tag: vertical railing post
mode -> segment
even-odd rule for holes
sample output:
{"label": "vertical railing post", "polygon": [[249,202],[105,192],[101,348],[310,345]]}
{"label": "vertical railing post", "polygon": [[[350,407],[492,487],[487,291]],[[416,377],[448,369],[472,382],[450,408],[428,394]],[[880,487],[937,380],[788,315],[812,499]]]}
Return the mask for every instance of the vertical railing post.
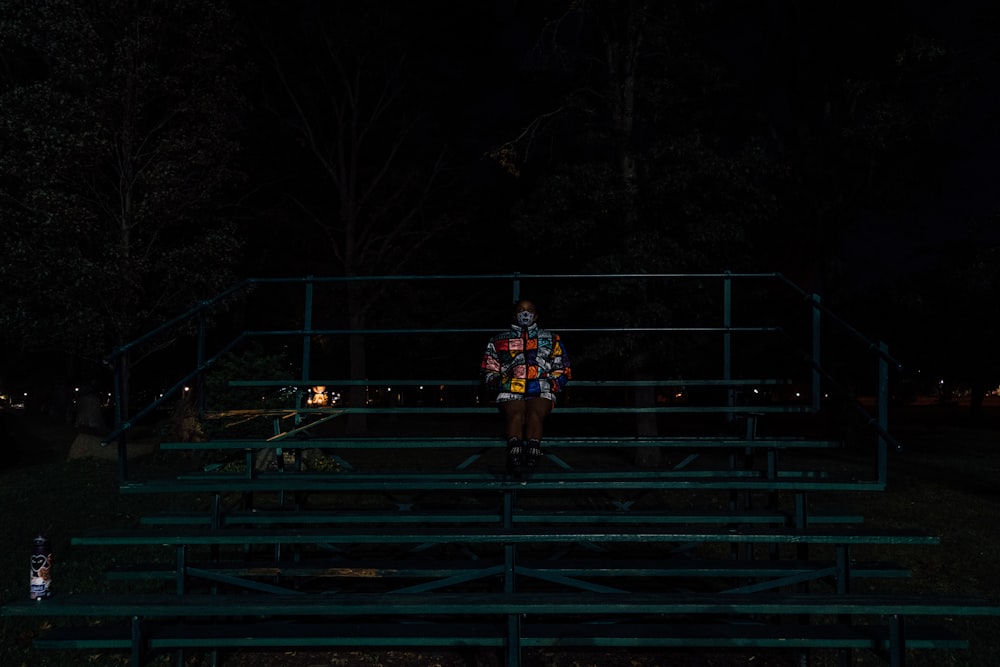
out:
{"label": "vertical railing post", "polygon": [[[311,375],[311,351],[313,319],[314,285],[313,276],[309,275],[305,284],[304,305],[301,380],[304,385],[310,381]],[[302,408],[302,399],[307,387],[301,386],[296,389],[296,408]],[[301,415],[296,413],[295,425],[301,424]]]}
{"label": "vertical railing post", "polygon": [[[199,311],[198,320],[197,348],[196,352],[197,369],[203,369],[206,357],[206,323],[205,310]],[[205,370],[200,370],[196,379],[196,408],[199,418],[203,418],[205,413],[206,405],[206,387]]]}
{"label": "vertical railing post", "polygon": [[314,283],[310,275],[305,284],[303,329],[302,365],[301,380],[306,383],[310,378],[311,349],[312,335],[313,301]]}
{"label": "vertical railing post", "polygon": [[[521,667],[521,623],[519,614],[509,613],[507,617],[507,640],[506,644],[507,658],[506,663],[507,667]],[[516,588],[517,560],[516,545],[511,542],[504,544],[504,568],[503,587],[505,593],[514,593]],[[503,513],[502,522],[504,530],[510,530],[514,527],[512,517],[516,501],[516,492],[512,489],[504,489],[503,494]]]}
{"label": "vertical railing post", "polygon": [[130,645],[131,643],[130,667],[137,667],[144,664],[146,658],[144,629],[142,621],[139,616],[132,616],[130,624]]}
{"label": "vertical railing post", "polygon": [[518,271],[513,274],[512,291],[512,303],[515,304],[520,301],[520,275]]}
{"label": "vertical railing post", "polygon": [[818,412],[820,407],[821,379],[820,369],[821,365],[821,319],[820,296],[814,293],[811,298],[812,312],[812,337],[811,360],[812,364],[811,385],[811,407],[814,412]]}
{"label": "vertical railing post", "polygon": [[883,485],[887,483],[888,467],[888,442],[885,435],[888,431],[889,376],[888,347],[886,343],[879,341],[877,401],[877,422],[879,427],[878,434],[878,480]]}
{"label": "vertical railing post", "polygon": [[[732,379],[732,334],[730,330],[732,326],[732,278],[727,270],[723,279],[723,303],[722,324],[724,328],[723,337],[723,359],[722,376],[724,380],[728,381]],[[727,388],[727,406],[734,409],[736,402],[736,388],[730,384]],[[727,421],[733,421],[736,414],[730,410],[727,414]]]}
{"label": "vertical railing post", "polygon": [[120,485],[126,483],[128,478],[127,449],[127,433],[128,429],[124,427],[128,414],[128,383],[127,352],[122,352],[115,358],[113,369],[115,401],[115,430],[118,434],[117,439],[117,447],[119,478]]}

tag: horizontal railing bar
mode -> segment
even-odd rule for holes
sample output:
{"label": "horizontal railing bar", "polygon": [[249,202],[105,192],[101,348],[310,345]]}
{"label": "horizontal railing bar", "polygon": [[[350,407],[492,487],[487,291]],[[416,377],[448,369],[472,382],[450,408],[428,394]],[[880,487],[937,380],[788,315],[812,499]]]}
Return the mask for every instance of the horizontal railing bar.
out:
{"label": "horizontal railing bar", "polygon": [[602,526],[587,529],[546,526],[541,529],[475,527],[448,531],[432,527],[422,528],[412,527],[406,532],[389,533],[382,527],[369,528],[359,527],[346,530],[341,526],[330,529],[309,529],[298,527],[283,527],[279,530],[227,528],[221,530],[192,528],[184,531],[135,528],[124,530],[99,531],[70,538],[72,545],[191,545],[306,544],[449,544],[453,543],[474,544],[611,543],[681,543],[840,544],[885,544],[938,545],[939,537],[910,532],[881,529],[870,532],[828,529],[823,532],[793,529],[772,529],[713,531],[684,531],[643,527]]}
{"label": "horizontal railing bar", "polygon": [[42,604],[29,600],[12,603],[0,609],[4,615],[41,616],[231,617],[236,613],[245,616],[270,616],[303,617],[316,616],[469,615],[544,614],[594,615],[615,614],[664,614],[672,616],[689,614],[862,615],[880,615],[983,616],[1000,614],[1000,606],[978,598],[950,596],[799,594],[731,594],[591,593],[479,593],[474,595],[441,593],[433,595],[401,594],[276,595],[266,594],[225,595],[203,594],[171,595],[134,594],[130,595],[72,595],[56,596]]}
{"label": "horizontal railing bar", "polygon": [[602,480],[547,473],[535,473],[529,483],[486,474],[479,478],[453,478],[450,473],[438,478],[427,475],[422,478],[404,479],[373,475],[348,477],[346,473],[336,473],[321,477],[298,474],[281,473],[276,477],[260,477],[248,478],[241,474],[224,475],[219,474],[174,480],[129,481],[119,486],[120,493],[129,494],[156,493],[229,493],[313,491],[319,493],[413,491],[463,492],[468,491],[497,492],[512,490],[551,491],[575,490],[596,492],[630,490],[680,489],[691,491],[710,490],[731,490],[769,492],[776,491],[883,491],[886,485],[878,480],[866,480],[822,478],[768,479],[756,477],[736,478],[662,478],[609,476]]}
{"label": "horizontal railing bar", "polygon": [[[275,283],[308,283],[349,282],[416,281],[459,280],[463,281],[474,280],[565,279],[597,279],[606,280],[619,279],[682,278],[770,278],[783,277],[781,273],[736,273],[726,272],[704,273],[620,273],[606,274],[602,273],[582,274],[538,274],[517,272],[504,274],[464,274],[452,275],[446,274],[424,275],[331,276],[266,277],[250,278],[247,282],[260,284]],[[786,283],[795,286],[792,282],[786,279]]]}
{"label": "horizontal railing bar", "polygon": [[[220,518],[225,525],[343,524],[390,523],[396,524],[439,523],[468,524],[498,522],[501,512],[499,508],[493,511],[397,510],[241,510],[224,512]],[[698,511],[692,510],[678,511],[609,509],[605,510],[515,510],[510,518],[514,523],[537,524],[614,523],[627,524],[644,523],[667,524],[745,524],[783,525],[791,519],[788,513],[770,510]],[[169,512],[141,517],[140,524],[146,526],[210,525],[214,517],[208,512]],[[809,520],[814,523],[827,524],[860,524],[864,522],[864,516],[855,514],[818,512],[810,512]]]}
{"label": "horizontal railing bar", "polygon": [[[159,448],[166,450],[210,449],[298,448],[403,449],[417,448],[482,448],[505,447],[506,441],[498,437],[448,437],[429,436],[422,438],[313,437],[306,439],[263,439],[241,438],[208,440],[199,442],[181,441],[169,441],[160,443]],[[836,448],[842,444],[837,440],[777,438],[758,438],[751,440],[735,438],[695,437],[658,437],[611,436],[607,437],[550,437],[545,440],[545,448],[610,447],[730,448],[754,448],[758,449],[781,448]]]}
{"label": "horizontal railing bar", "polygon": [[[357,380],[343,379],[324,379],[288,380],[263,379],[259,380],[229,380],[228,387],[262,387],[363,386],[479,386],[483,382],[478,379],[366,379]],[[736,386],[781,386],[791,384],[791,379],[757,379],[739,378],[737,379],[714,379],[692,380],[671,379],[663,380],[573,380],[572,387],[695,387]]]}
{"label": "horizontal railing bar", "polygon": [[[250,336],[357,335],[402,334],[496,334],[497,327],[484,328],[402,328],[396,329],[384,328],[290,329],[262,330],[247,330],[243,335]],[[559,326],[558,333],[664,333],[668,332],[683,333],[770,333],[783,331],[781,327],[760,326],[721,327],[717,326],[687,327],[567,327]]]}
{"label": "horizontal railing bar", "polygon": [[[745,577],[786,577],[794,575],[829,571],[836,564],[831,561],[816,562],[757,560],[716,562],[681,560],[616,560],[613,564],[558,560],[521,558],[518,565],[540,572],[550,571],[572,576],[608,577],[638,575],[646,576]],[[488,557],[473,561],[446,561],[435,559],[422,562],[401,563],[397,560],[369,562],[363,567],[312,560],[260,562],[217,561],[196,563],[200,569],[213,570],[234,576],[310,576],[328,578],[348,578],[360,576],[376,576],[380,578],[441,577],[493,567],[499,560]],[[176,577],[177,565],[169,563],[147,563],[114,568],[104,572],[105,578],[111,580],[134,580]],[[863,578],[910,578],[913,571],[894,563],[875,562],[851,563],[851,575]]]}
{"label": "horizontal railing bar", "polygon": [[[738,633],[731,622],[667,625],[660,623],[568,624],[524,620],[521,625],[519,644],[523,648],[557,647],[678,648],[823,648],[883,650],[892,645],[889,627],[873,625],[859,627],[840,625],[740,624]],[[150,650],[186,648],[286,648],[302,650],[306,648],[369,647],[391,648],[442,647],[467,648],[471,646],[500,649],[506,645],[506,628],[503,623],[463,620],[459,622],[406,624],[389,621],[360,623],[351,619],[337,622],[283,624],[279,627],[259,624],[191,625],[163,625],[153,628],[143,636],[144,644]],[[36,648],[129,649],[133,640],[130,627],[111,628],[103,627],[72,628],[63,626],[52,630],[34,641]],[[945,628],[918,623],[907,623],[906,649],[950,648],[967,649],[969,643]]]}
{"label": "horizontal railing bar", "polygon": [[[811,407],[804,405],[727,406],[718,405],[704,406],[690,406],[675,405],[669,406],[635,407],[624,406],[616,407],[569,407],[561,406],[556,409],[561,414],[622,414],[645,413],[700,413],[723,414],[762,413],[810,413]],[[242,414],[276,415],[287,414],[347,414],[354,413],[411,415],[476,414],[496,414],[497,407],[452,406],[397,407],[364,406],[366,407],[300,408],[278,408],[242,411]]]}

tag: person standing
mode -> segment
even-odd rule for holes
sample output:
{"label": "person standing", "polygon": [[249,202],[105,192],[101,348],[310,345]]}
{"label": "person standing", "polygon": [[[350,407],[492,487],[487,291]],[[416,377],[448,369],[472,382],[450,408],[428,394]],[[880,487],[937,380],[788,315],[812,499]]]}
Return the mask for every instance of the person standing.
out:
{"label": "person standing", "polygon": [[571,376],[570,360],[563,346],[559,335],[539,327],[537,323],[537,309],[531,300],[522,300],[515,303],[511,327],[492,336],[481,361],[481,377],[487,387],[498,392],[497,403],[505,422],[506,462],[508,472],[515,475],[532,473],[542,455],[541,445],[544,421],[556,403],[556,395],[564,389]]}

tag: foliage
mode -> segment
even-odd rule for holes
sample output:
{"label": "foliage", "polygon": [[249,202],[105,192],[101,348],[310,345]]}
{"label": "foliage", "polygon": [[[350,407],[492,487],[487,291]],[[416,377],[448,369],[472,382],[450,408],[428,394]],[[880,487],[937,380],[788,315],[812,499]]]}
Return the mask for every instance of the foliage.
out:
{"label": "foliage", "polygon": [[158,2],[154,0],[84,3],[71,0],[1,0],[0,5],[0,53],[6,65],[0,91],[0,208],[5,236],[0,276],[4,286],[0,319],[9,339],[25,349],[58,348],[92,358],[231,282],[230,266],[239,258],[239,241],[224,209],[242,177],[235,169],[241,108],[239,48],[225,1]]}

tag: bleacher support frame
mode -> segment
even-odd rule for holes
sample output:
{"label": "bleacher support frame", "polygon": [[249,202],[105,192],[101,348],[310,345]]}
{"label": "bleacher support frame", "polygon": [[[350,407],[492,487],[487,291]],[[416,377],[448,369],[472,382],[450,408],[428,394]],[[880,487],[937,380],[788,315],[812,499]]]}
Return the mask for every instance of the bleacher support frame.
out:
{"label": "bleacher support frame", "polygon": [[[782,275],[722,273],[710,274],[546,275],[315,277],[247,280],[112,352],[105,360],[114,373],[115,425],[104,443],[117,446],[120,492],[205,499],[198,508],[147,515],[138,526],[76,535],[74,549],[140,546],[167,550],[155,562],[122,564],[108,571],[108,581],[166,585],[159,593],[75,595],[3,606],[4,615],[122,620],[101,633],[88,626],[58,628],[35,642],[44,648],[129,651],[135,667],[155,652],[265,647],[479,647],[504,651],[506,667],[521,667],[524,651],[542,647],[762,648],[788,651],[835,650],[845,666],[853,650],[873,650],[894,667],[904,667],[908,649],[960,649],[968,643],[935,623],[940,617],[998,615],[999,607],[979,598],[857,593],[851,582],[863,577],[868,586],[910,575],[902,564],[857,559],[852,548],[938,545],[937,536],[875,525],[849,508],[816,507],[816,496],[848,501],[853,492],[881,492],[888,485],[890,453],[900,448],[888,429],[889,375],[900,367],[884,343],[868,339]],[[396,339],[418,336],[473,337],[484,342],[504,324],[472,320],[452,327],[355,328],[317,321],[318,290],[344,290],[354,283],[439,285],[448,282],[508,286],[514,302],[526,283],[604,284],[615,281],[692,281],[719,286],[710,302],[722,307],[693,326],[655,321],[619,326],[576,326],[570,321],[544,321],[567,340],[585,336],[711,336],[720,339],[716,374],[696,377],[658,376],[653,367],[635,377],[593,378],[578,372],[569,389],[591,398],[575,401],[570,392],[553,413],[565,422],[639,416],[696,418],[698,433],[555,432],[544,439],[545,462],[530,479],[513,477],[496,464],[505,443],[491,431],[457,435],[441,427],[457,419],[496,420],[496,407],[480,399],[475,358],[445,376],[332,377],[316,360],[314,341],[359,336]],[[129,464],[129,434],[189,388],[201,419],[252,420],[262,433],[197,441],[161,441],[160,452],[214,453],[223,459],[168,478],[142,478]],[[206,392],[206,376],[242,345],[253,340],[291,340],[300,354],[293,377],[235,377],[226,385],[235,390],[288,390],[287,405],[217,410]],[[130,412],[130,354],[185,331],[192,339],[195,358],[149,404]],[[853,448],[864,462],[864,471],[833,472],[814,462],[845,446],[843,434],[763,433],[776,422],[821,415],[828,393],[836,393],[865,432]],[[264,288],[300,291],[296,326],[257,326],[214,340],[220,310],[235,299],[255,299]],[[359,387],[446,387],[466,393],[457,402],[308,405],[308,389],[321,385],[346,392]],[[742,372],[739,337],[776,337],[786,358],[775,377]],[[841,358],[845,346],[862,357],[873,404],[864,406],[824,361]],[[350,433],[341,424],[352,414],[432,423],[402,434]],[[774,315],[737,302],[737,282],[754,284],[753,294],[780,292],[797,325],[791,328]],[[669,463],[643,469],[619,454],[645,447],[668,453]],[[611,392],[645,390],[663,399],[652,405],[604,398]],[[311,470],[305,453],[320,451],[334,469]],[[755,390],[775,395],[760,401]],[[689,399],[702,390],[710,399]]]}

